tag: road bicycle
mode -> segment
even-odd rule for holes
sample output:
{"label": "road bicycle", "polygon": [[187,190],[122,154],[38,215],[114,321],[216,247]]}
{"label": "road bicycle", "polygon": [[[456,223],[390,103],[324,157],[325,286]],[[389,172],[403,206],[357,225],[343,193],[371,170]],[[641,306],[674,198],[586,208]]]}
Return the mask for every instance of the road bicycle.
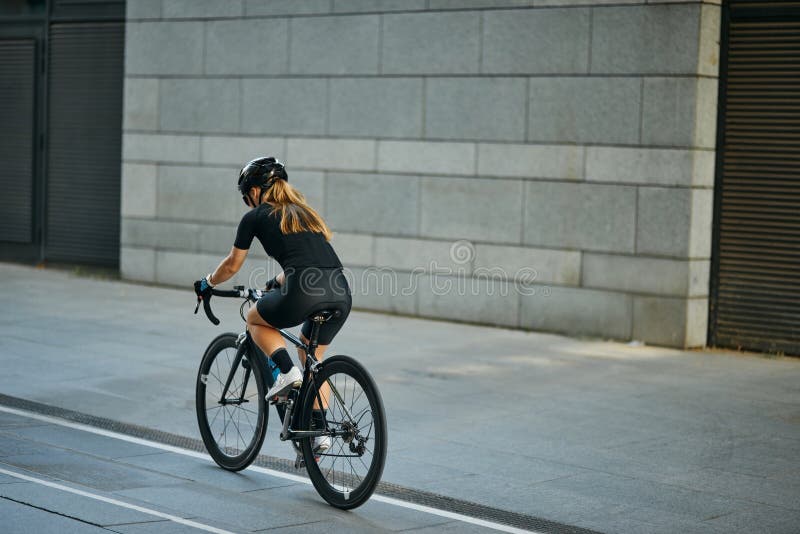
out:
{"label": "road bicycle", "polygon": [[[381,396],[373,378],[361,364],[349,356],[337,355],[318,360],[315,356],[320,325],[342,312],[334,309],[321,309],[308,316],[313,322],[308,345],[286,330],[278,330],[284,338],[306,352],[302,386],[270,401],[275,406],[281,420],[280,440],[291,442],[297,455],[294,468],[304,467],[316,490],[332,506],[342,509],[352,509],[366,502],[375,490],[384,469],[387,445],[386,419]],[[226,333],[215,338],[206,349],[199,368],[196,386],[196,412],[201,435],[206,448],[216,463],[228,471],[239,471],[250,465],[258,455],[266,433],[268,418],[268,404],[265,395],[274,382],[269,360],[246,331],[240,334]],[[239,314],[245,320],[245,307],[254,304],[266,292],[237,285],[233,290],[212,289],[212,296],[243,298]],[[331,439],[330,447],[323,451],[313,449],[314,439],[326,435]],[[205,312],[212,324],[220,324],[210,308],[210,296],[202,300]],[[313,412],[321,407],[324,415],[314,418]]]}

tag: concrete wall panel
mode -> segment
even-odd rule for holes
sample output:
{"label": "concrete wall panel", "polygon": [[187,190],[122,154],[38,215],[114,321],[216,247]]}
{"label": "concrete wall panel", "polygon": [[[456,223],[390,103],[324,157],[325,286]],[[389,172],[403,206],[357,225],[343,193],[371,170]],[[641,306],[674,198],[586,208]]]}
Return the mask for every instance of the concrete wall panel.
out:
{"label": "concrete wall panel", "polygon": [[146,22],[130,22],[126,24],[125,68],[127,75],[135,74],[158,75],[181,75],[202,74],[203,66],[203,23],[194,21],[150,21]]}
{"label": "concrete wall panel", "polygon": [[288,73],[288,19],[271,20],[267,25],[263,20],[255,19],[253,20],[221,20],[207,22],[205,30],[206,47],[205,62],[205,73],[210,74],[253,75],[275,75]]}
{"label": "concrete wall panel", "polygon": [[518,111],[524,108],[526,95],[526,85],[524,80],[516,78],[480,78],[428,79],[426,86],[426,94],[425,133],[426,137],[438,139],[463,139],[513,141],[523,141],[525,136],[525,116]]}
{"label": "concrete wall panel", "polygon": [[292,37],[290,53],[290,72],[298,74],[378,74],[378,47],[379,17],[372,15],[347,17],[309,17],[293,18],[290,23]]}
{"label": "concrete wall panel", "polygon": [[383,74],[467,74],[479,72],[480,44],[480,14],[473,12],[461,13],[425,13],[391,14],[383,16],[383,35],[381,51],[381,66]]}
{"label": "concrete wall panel", "polygon": [[537,142],[561,142],[619,144],[635,144],[639,142],[639,117],[641,101],[640,81],[633,78],[559,78],[532,78],[529,83],[528,141]]}
{"label": "concrete wall panel", "polygon": [[636,221],[636,191],[634,187],[610,185],[527,182],[526,187],[523,243],[534,246],[578,249],[634,253]]}
{"label": "concrete wall panel", "polygon": [[241,100],[242,106],[242,131],[246,133],[259,134],[290,135],[300,134],[315,135],[324,135],[326,128],[327,102],[327,82],[322,79],[246,79],[242,80],[243,92]]}
{"label": "concrete wall panel", "polygon": [[500,180],[469,178],[432,178],[426,177],[422,179],[421,192],[421,200],[420,235],[427,237],[459,239],[470,239],[503,243],[519,243],[522,213],[522,182],[518,180]]}
{"label": "concrete wall panel", "polygon": [[416,235],[418,231],[417,223],[418,211],[419,177],[400,175],[384,175],[345,173],[328,173],[325,204],[328,222],[335,231],[404,235]]}
{"label": "concrete wall panel", "polygon": [[678,4],[674,5],[609,7],[594,10],[592,33],[592,61],[591,72],[596,73],[654,73],[691,74],[697,72],[700,4]]}
{"label": "concrete wall panel", "polygon": [[160,81],[160,98],[161,104],[160,129],[170,131],[203,132],[235,132],[240,130],[240,84],[239,80],[223,79],[168,79]]}
{"label": "concrete wall panel", "polygon": [[489,11],[484,15],[483,28],[483,42],[482,73],[556,74],[588,72],[590,23],[590,9],[550,9],[549,10],[509,11]]}
{"label": "concrete wall panel", "polygon": [[423,80],[416,78],[361,78],[349,79],[331,79],[330,86],[330,120],[329,133],[332,135],[354,137],[396,137],[417,138],[422,136],[422,94]]}

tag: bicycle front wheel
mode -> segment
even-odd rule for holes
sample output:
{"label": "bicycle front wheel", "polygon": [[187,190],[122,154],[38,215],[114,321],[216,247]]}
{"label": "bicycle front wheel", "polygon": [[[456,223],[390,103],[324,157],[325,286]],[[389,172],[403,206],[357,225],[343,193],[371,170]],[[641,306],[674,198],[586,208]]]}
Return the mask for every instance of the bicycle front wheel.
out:
{"label": "bicycle front wheel", "polygon": [[235,334],[230,333],[219,336],[209,345],[201,362],[196,385],[196,410],[200,432],[207,450],[219,466],[230,471],[239,471],[251,464],[259,452],[265,436],[267,424],[267,409],[260,362],[251,362],[247,341],[237,351]]}
{"label": "bicycle front wheel", "polygon": [[[315,428],[313,410],[323,407],[324,423],[331,441],[330,448],[322,452],[314,450],[314,438],[301,439],[301,446],[308,474],[319,494],[331,505],[341,509],[352,509],[366,502],[375,490],[384,469],[387,445],[387,432],[385,412],[380,394],[374,381],[365,368],[352,358],[339,355],[324,360],[306,390],[302,405],[301,428],[319,430]],[[316,426],[322,424],[318,416]]]}

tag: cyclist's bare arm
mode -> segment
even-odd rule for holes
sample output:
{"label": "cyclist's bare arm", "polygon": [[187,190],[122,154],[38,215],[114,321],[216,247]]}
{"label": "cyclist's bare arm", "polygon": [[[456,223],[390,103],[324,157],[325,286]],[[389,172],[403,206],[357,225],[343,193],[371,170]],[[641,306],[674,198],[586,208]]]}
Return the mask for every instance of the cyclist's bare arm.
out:
{"label": "cyclist's bare arm", "polygon": [[211,278],[208,282],[215,286],[223,283],[235,275],[241,268],[248,253],[248,249],[240,249],[232,246],[230,253],[223,259],[215,270],[211,274]]}
{"label": "cyclist's bare arm", "polygon": [[[241,268],[248,253],[248,249],[240,249],[232,246],[230,254],[223,259],[219,265],[211,275],[212,280],[208,282],[215,286],[225,282],[235,275]],[[284,273],[280,272],[276,278],[279,285],[283,285],[284,281]]]}

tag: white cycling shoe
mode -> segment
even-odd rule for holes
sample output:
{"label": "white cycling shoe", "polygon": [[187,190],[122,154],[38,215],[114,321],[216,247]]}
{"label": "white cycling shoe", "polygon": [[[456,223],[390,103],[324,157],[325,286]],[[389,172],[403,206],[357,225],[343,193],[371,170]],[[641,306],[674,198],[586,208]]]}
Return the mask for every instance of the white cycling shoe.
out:
{"label": "white cycling shoe", "polygon": [[301,387],[303,378],[301,372],[297,366],[294,366],[286,373],[279,374],[272,388],[267,393],[265,396],[268,401],[277,396],[284,396],[290,389]]}
{"label": "white cycling shoe", "polygon": [[313,449],[314,453],[322,453],[326,451],[331,448],[332,442],[330,436],[319,436],[314,439]]}

